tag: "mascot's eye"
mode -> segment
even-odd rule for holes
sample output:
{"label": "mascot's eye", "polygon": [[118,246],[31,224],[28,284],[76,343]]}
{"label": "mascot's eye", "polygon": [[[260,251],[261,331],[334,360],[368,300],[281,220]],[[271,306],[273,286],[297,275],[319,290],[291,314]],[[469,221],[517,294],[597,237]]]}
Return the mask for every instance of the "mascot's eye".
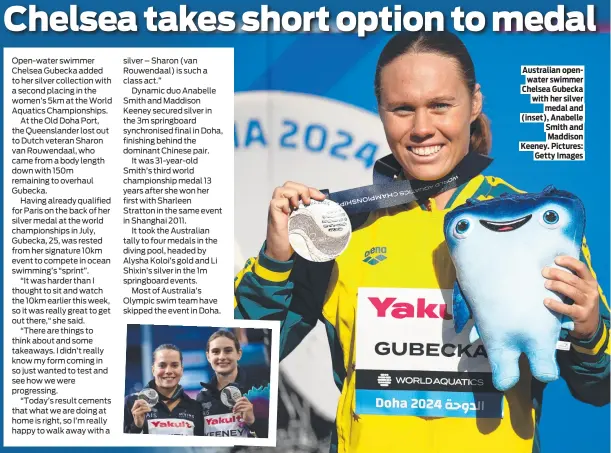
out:
{"label": "mascot's eye", "polygon": [[543,219],[545,223],[551,225],[556,224],[559,220],[559,216],[557,212],[553,210],[547,210],[543,215]]}
{"label": "mascot's eye", "polygon": [[468,220],[463,219],[458,222],[456,226],[456,232],[460,234],[464,234],[469,228],[470,224]]}
{"label": "mascot's eye", "polygon": [[470,221],[466,219],[460,219],[456,224],[454,228],[453,234],[456,238],[461,239],[465,238],[468,235],[471,225]]}

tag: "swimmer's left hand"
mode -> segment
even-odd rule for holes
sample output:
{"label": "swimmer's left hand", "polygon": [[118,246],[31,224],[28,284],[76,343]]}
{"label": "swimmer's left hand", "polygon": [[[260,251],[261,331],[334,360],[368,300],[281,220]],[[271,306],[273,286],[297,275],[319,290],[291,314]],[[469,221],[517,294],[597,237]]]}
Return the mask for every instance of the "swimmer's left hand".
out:
{"label": "swimmer's left hand", "polygon": [[233,408],[233,413],[240,414],[244,420],[245,424],[251,425],[255,422],[254,407],[252,403],[245,397],[242,397],[237,400],[235,405]]}
{"label": "swimmer's left hand", "polygon": [[575,328],[569,334],[576,339],[587,340],[594,336],[598,328],[600,315],[599,310],[599,299],[598,284],[586,264],[570,256],[558,256],[555,260],[556,265],[572,270],[575,274],[562,269],[547,267],[543,269],[542,274],[546,279],[545,288],[563,295],[573,300],[574,304],[569,305],[554,299],[546,298],[543,303],[552,311],[569,316],[574,322]]}

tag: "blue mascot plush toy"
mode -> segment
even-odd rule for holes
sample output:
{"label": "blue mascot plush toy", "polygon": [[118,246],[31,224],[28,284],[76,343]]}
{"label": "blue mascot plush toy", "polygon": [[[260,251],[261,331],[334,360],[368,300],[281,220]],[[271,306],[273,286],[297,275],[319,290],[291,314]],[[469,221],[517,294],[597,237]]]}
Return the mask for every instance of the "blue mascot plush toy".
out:
{"label": "blue mascot plush toy", "polygon": [[542,270],[547,266],[559,268],[553,262],[558,255],[567,255],[579,259],[585,224],[585,212],[582,202],[572,194],[549,186],[542,193],[512,195],[484,201],[470,200],[445,215],[444,234],[457,274],[453,295],[453,314],[456,332],[460,332],[471,317],[475,320],[470,335],[471,343],[481,338],[491,365],[494,386],[502,392],[514,386],[519,380],[518,359],[523,352],[528,358],[533,376],[544,383],[556,380],[559,374],[556,358],[556,348],[561,328],[572,330],[574,326],[571,320],[546,308],[542,300],[549,297],[572,303],[564,297],[545,288]]}

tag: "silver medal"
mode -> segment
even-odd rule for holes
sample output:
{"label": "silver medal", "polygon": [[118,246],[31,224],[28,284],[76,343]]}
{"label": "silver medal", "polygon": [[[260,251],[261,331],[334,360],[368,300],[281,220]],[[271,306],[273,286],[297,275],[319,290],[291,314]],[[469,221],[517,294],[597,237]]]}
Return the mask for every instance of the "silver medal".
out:
{"label": "silver medal", "polygon": [[153,389],[151,388],[144,388],[138,395],[138,399],[144,400],[146,404],[147,404],[149,408],[153,408],[158,402],[159,400],[159,396],[157,392]]}
{"label": "silver medal", "polygon": [[238,399],[242,397],[241,391],[235,386],[230,385],[225,387],[221,390],[220,397],[223,404],[230,408],[234,407]]}
{"label": "silver medal", "polygon": [[350,240],[352,230],[349,217],[343,208],[331,200],[326,199],[322,201],[312,200],[307,207],[302,202],[298,208],[290,214],[288,226],[289,241],[295,252],[308,261],[319,262],[325,262],[333,260],[345,250]]}

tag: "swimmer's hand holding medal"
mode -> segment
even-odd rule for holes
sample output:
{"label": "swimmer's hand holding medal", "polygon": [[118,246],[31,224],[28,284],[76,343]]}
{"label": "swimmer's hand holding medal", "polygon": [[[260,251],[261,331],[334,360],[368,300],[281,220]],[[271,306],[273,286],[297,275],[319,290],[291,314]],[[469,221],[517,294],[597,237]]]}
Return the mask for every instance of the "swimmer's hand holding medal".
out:
{"label": "swimmer's hand holding medal", "polygon": [[344,250],[349,241],[351,233],[351,225],[348,216],[343,209],[334,202],[326,198],[325,194],[317,190],[298,183],[286,182],[283,186],[276,189],[270,202],[265,255],[277,261],[289,261],[294,252],[303,258],[310,261],[321,262],[333,260]]}
{"label": "swimmer's hand holding medal", "polygon": [[[377,161],[374,170],[374,185],[341,191],[327,195],[316,189],[292,182],[288,182],[275,190],[270,206],[266,255],[281,261],[288,261],[293,251],[306,260],[314,262],[325,262],[334,260],[346,249],[351,237],[352,227],[349,215],[368,212],[428,198],[461,185],[480,173],[491,163],[492,159],[470,151],[449,174],[436,181],[402,180],[395,179],[401,170],[393,156],[389,155]],[[288,235],[288,243],[279,235]]]}
{"label": "swimmer's hand holding medal", "polygon": [[137,394],[137,398],[131,410],[135,426],[142,429],[145,421],[146,413],[150,412],[155,405],[159,402],[159,395],[156,390],[150,388],[146,388]]}
{"label": "swimmer's hand holding medal", "polygon": [[221,402],[226,406],[231,409],[234,414],[239,414],[247,425],[251,425],[255,422],[254,413],[252,409],[252,405],[247,398],[243,396],[239,388],[231,384],[223,388],[220,393]]}

